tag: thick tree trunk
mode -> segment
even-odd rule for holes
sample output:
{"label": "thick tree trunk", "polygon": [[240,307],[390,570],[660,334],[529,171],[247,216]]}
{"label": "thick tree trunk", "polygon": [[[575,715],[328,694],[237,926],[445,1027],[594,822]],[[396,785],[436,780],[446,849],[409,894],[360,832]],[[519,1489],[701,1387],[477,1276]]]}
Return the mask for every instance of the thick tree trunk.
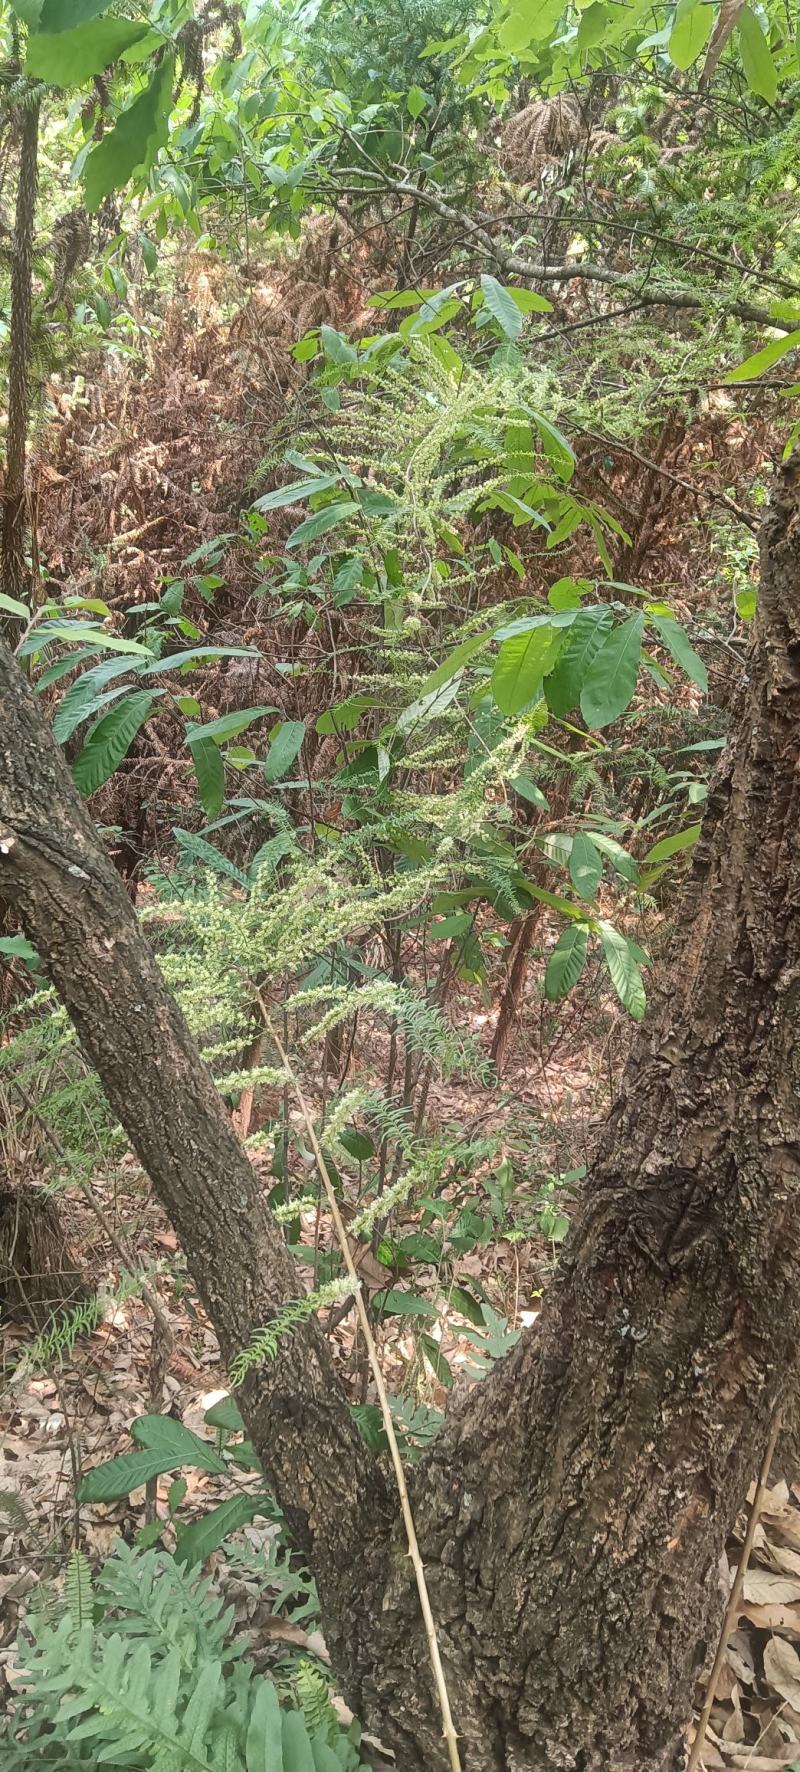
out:
{"label": "thick tree trunk", "polygon": [[[761,602],[736,740],[715,781],[681,919],[675,989],[651,1008],[586,1190],[583,1207],[538,1327],[450,1419],[414,1479],[412,1498],[469,1772],[570,1768],[574,1772],[679,1772],[692,1686],[719,1622],[718,1558],[796,1364],[799,1330],[800,1042],[800,468],[786,469],[763,533]],[[362,1699],[408,1721],[408,1766],[435,1765],[435,1718],[418,1716],[428,1695],[424,1680],[409,1681],[402,1659],[412,1610],[400,1589],[384,1596],[374,1666]]]}
{"label": "thick tree trunk", "polygon": [[[282,1233],[266,1209],[257,1180],[176,1003],[168,990],[121,880],[103,851],[35,697],[0,641],[0,895],[15,908],[68,1009],[86,1053],[180,1237],[193,1277],[229,1362],[280,1305],[303,1290]],[[257,1449],[298,1540],[317,1569],[334,1646],[342,1635],[342,1663],[348,1669],[351,1617],[372,1551],[380,1561],[382,1538],[364,1536],[360,1510],[387,1512],[383,1478],[352,1421],[321,1333],[314,1323],[287,1343],[279,1361],[253,1368],[242,1390],[242,1406]]]}
{"label": "thick tree trunk", "polygon": [[[678,1772],[693,1680],[719,1622],[718,1557],[788,1383],[800,1334],[798,1187],[800,1183],[800,853],[800,506],[793,467],[785,472],[764,532],[761,604],[737,740],[714,783],[680,928],[690,931],[673,992],[651,1008],[540,1324],[472,1395],[457,1399],[432,1450],[413,1473],[412,1496],[466,1772]],[[34,701],[5,654],[0,661],[5,773],[0,785],[0,889],[15,900],[178,1232],[227,1354],[242,1346],[271,1305],[295,1287],[290,1263],[114,871],[101,855]],[[431,1772],[446,1764],[413,1583],[392,1500],[353,1434],[318,1335],[312,1329],[252,1380],[243,1404],[267,1468],[320,1573],[332,1652],[350,1701],[397,1751],[398,1772]]]}

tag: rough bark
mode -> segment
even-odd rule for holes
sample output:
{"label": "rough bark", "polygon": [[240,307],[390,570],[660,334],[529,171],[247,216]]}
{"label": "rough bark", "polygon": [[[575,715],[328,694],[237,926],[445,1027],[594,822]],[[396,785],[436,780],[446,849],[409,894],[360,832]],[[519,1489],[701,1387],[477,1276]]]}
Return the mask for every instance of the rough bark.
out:
{"label": "rough bark", "polygon": [[[681,949],[674,990],[653,1005],[630,1063],[561,1268],[538,1325],[473,1397],[452,1414],[414,1481],[412,1498],[469,1772],[535,1772],[556,1767],[578,1772],[678,1772],[692,1686],[720,1617],[717,1560],[760,1456],[773,1412],[787,1391],[800,1333],[798,1187],[800,1183],[800,852],[800,507],[796,467],[785,471],[763,534],[760,612],[734,743],[715,780],[679,928]],[[409,1766],[439,1765],[425,1682],[409,1680],[402,1658],[412,1616],[405,1593],[383,1595],[379,1658],[361,1699],[407,1721]]]}
{"label": "rough bark", "polygon": [[[253,1170],[137,920],[121,879],[105,855],[34,695],[0,642],[0,893],[16,910],[69,1011],[82,1044],[176,1230],[227,1361],[243,1349],[280,1304],[302,1290],[284,1238],[267,1210]],[[280,1361],[253,1369],[242,1390],[242,1406],[265,1468],[298,1539],[318,1572],[333,1645],[343,1630],[342,1661],[348,1667],[349,1621],[371,1552],[380,1560],[382,1535],[364,1536],[361,1510],[387,1512],[382,1476],[354,1426],[321,1333],[313,1324],[286,1344]]]}
{"label": "rough bark", "polygon": [[[472,1395],[457,1399],[436,1442],[413,1476],[412,1496],[466,1772],[678,1772],[692,1685],[718,1622],[717,1560],[793,1368],[800,1327],[798,1188],[800,1181],[800,853],[800,510],[796,468],[786,470],[763,533],[763,590],[737,736],[714,782],[679,930],[691,929],[672,992],[653,1004],[629,1066],[581,1210],[538,1326]],[[242,1345],[267,1308],[294,1286],[288,1259],[117,878],[100,853],[33,701],[5,655],[0,666],[6,772],[0,787],[0,889],[14,898],[177,1230],[227,1353]],[[332,1651],[350,1701],[396,1749],[399,1772],[434,1772],[445,1763],[413,1583],[391,1500],[354,1435],[313,1330],[255,1382],[243,1402],[266,1465],[321,1574]]]}

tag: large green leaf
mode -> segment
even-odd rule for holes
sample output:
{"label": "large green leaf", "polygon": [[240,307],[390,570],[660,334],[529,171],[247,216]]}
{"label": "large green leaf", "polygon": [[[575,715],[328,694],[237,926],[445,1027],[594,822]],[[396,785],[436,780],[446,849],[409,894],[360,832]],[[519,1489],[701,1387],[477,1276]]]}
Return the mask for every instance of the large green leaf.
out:
{"label": "large green leaf", "polygon": [[82,750],[73,767],[73,779],[84,797],[90,796],[110,777],[126,755],[135,737],[149,715],[153,703],[162,692],[155,690],[134,692],[123,702],[102,716],[90,729]]}
{"label": "large green leaf", "polygon": [[702,825],[698,822],[656,843],[644,858],[645,864],[649,865],[670,859],[674,855],[685,849],[692,847],[698,840]]}
{"label": "large green leaf", "polygon": [[737,26],[742,63],[747,81],[752,91],[773,104],[777,95],[777,71],[767,38],[755,13],[748,5],[741,14]]}
{"label": "large green leaf", "polygon": [[95,210],[110,192],[124,186],[137,168],[147,171],[167,139],[175,57],[170,54],[165,57],[143,92],[122,112],[114,126],[88,156],[83,171],[86,204],[88,209]]}
{"label": "large green leaf", "polygon": [[282,1715],[275,1687],[271,1680],[263,1679],[258,1685],[248,1727],[245,1747],[246,1763],[246,1772],[283,1772]]}
{"label": "large green leaf", "polygon": [[593,899],[602,876],[603,866],[601,857],[591,837],[580,831],[573,838],[569,859],[569,872],[572,883],[579,895],[586,899]]}
{"label": "large green leaf", "polygon": [[282,723],[278,732],[272,741],[264,768],[264,780],[268,784],[282,780],[298,756],[305,737],[305,721],[287,720]]}
{"label": "large green leaf", "polygon": [[330,490],[341,484],[341,474],[328,474],[296,481],[287,486],[278,488],[264,495],[255,501],[253,508],[261,512],[282,508],[309,499],[312,495]]}
{"label": "large green leaf", "polygon": [[164,1452],[144,1450],[126,1454],[97,1467],[82,1480],[77,1489],[77,1499],[82,1502],[111,1502],[122,1498],[154,1477],[178,1467],[183,1461]]}
{"label": "large green leaf", "polygon": [[512,340],[517,338],[523,327],[523,316],[510,290],[503,287],[496,278],[488,274],[483,274],[480,280],[481,288],[486,306],[497,321],[507,339]]}
{"label": "large green leaf", "polygon": [[175,1561],[189,1568],[205,1561],[231,1533],[260,1513],[272,1518],[275,1511],[274,1501],[267,1495],[240,1494],[229,1498],[211,1509],[195,1522],[181,1531],[175,1555]]}
{"label": "large green leaf", "polygon": [[749,357],[726,375],[724,379],[726,383],[734,383],[755,378],[778,362],[790,351],[800,346],[800,329],[791,332],[778,339],[774,340]]}
{"label": "large green leaf", "polygon": [[218,744],[237,737],[254,722],[279,711],[273,704],[232,711],[200,726],[193,726],[188,730],[187,743],[194,744],[199,738],[212,739]]}
{"label": "large green leaf", "polygon": [[146,23],[111,17],[54,34],[42,32],[30,37],[27,45],[26,70],[28,74],[61,87],[81,84],[106,68],[147,32]]}
{"label": "large green leaf", "polygon": [[208,819],[215,819],[223,807],[225,796],[224,764],[219,748],[212,738],[190,734],[186,741],[190,750],[201,803]]}
{"label": "large green leaf", "polygon": [[668,42],[668,54],[675,67],[684,72],[696,60],[704,48],[711,33],[714,17],[714,10],[707,0],[679,0],[674,23]]}
{"label": "large green leaf", "polygon": [[360,506],[352,500],[344,499],[325,506],[303,522],[293,531],[286,544],[288,550],[307,544],[349,518],[360,515]]}
{"label": "large green leaf", "polygon": [[[109,690],[101,686],[107,679],[94,680],[94,672],[89,672],[72,685],[62,698],[55,711],[52,724],[53,735],[58,743],[64,744],[81,723],[96,713],[110,701],[131,692],[128,683],[119,683]],[[127,661],[115,661],[116,668],[110,675],[119,676],[128,671]]]}
{"label": "large green leaf", "polygon": [[554,667],[545,678],[543,687],[549,708],[558,718],[565,718],[578,704],[585,676],[611,627],[613,619],[610,609],[603,607],[582,609],[578,613]]}
{"label": "large green leaf", "polygon": [[598,923],[603,953],[613,985],[620,1000],[634,1020],[640,1020],[645,1012],[646,1000],[640,967],[633,945],[607,920],[603,919]]}
{"label": "large green leaf", "polygon": [[552,1001],[561,1001],[575,985],[584,967],[588,948],[588,932],[585,927],[574,924],[563,931],[549,959],[545,975],[544,987],[546,997]]}
{"label": "large green leaf", "polygon": [[43,0],[38,23],[38,31],[52,33],[63,33],[92,19],[108,10],[110,0]]}
{"label": "large green leaf", "polygon": [[597,652],[585,676],[580,696],[581,711],[588,726],[595,729],[606,726],[623,713],[631,701],[637,681],[645,617],[641,614],[632,617],[611,630]]}
{"label": "large green leaf", "polygon": [[564,633],[547,624],[525,633],[512,635],[502,643],[492,676],[491,687],[495,701],[504,714],[513,715],[524,709],[541,689],[543,677],[553,666],[564,639]]}
{"label": "large green leaf", "polygon": [[492,634],[487,630],[460,643],[425,680],[420,690],[420,697],[424,697],[435,691],[446,683],[478,652],[486,646]]}
{"label": "large green leaf", "polygon": [[213,1446],[179,1421],[167,1415],[154,1413],[135,1418],[131,1425],[131,1434],[137,1444],[151,1451],[168,1451],[181,1457],[186,1464],[219,1475],[224,1474],[227,1468],[225,1462]]}
{"label": "large green leaf", "polygon": [[698,685],[705,695],[708,689],[708,680],[706,668],[702,659],[692,646],[683,628],[672,617],[651,616],[650,619],[674,660],[690,679]]}
{"label": "large green leaf", "polygon": [[282,1718],[282,1734],[283,1772],[316,1772],[309,1734],[302,1711],[284,1711]]}

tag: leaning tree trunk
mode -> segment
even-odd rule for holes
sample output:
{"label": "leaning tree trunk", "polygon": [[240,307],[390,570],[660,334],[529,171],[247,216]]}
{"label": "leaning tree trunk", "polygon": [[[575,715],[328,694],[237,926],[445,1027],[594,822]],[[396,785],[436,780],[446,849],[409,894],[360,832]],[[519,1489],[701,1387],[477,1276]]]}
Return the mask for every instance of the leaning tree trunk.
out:
{"label": "leaning tree trunk", "polygon": [[5,477],[0,554],[5,592],[20,600],[25,592],[26,458],[31,396],[33,246],[38,178],[39,99],[32,93],[21,111],[19,126],[20,144],[11,281],[11,338],[9,364],[8,415]]}
{"label": "leaning tree trunk", "polygon": [[[651,1008],[540,1324],[472,1395],[458,1399],[410,1487],[466,1772],[678,1772],[693,1680],[719,1623],[718,1557],[788,1383],[800,1332],[798,1188],[800,1183],[800,509],[796,469],[786,470],[764,531],[761,602],[736,741],[713,786],[680,929],[691,928],[673,992]],[[102,855],[34,701],[7,654],[1,654],[0,890],[14,900],[179,1234],[226,1354],[241,1346],[270,1307],[294,1287],[290,1262],[115,873]],[[431,1772],[446,1764],[413,1583],[390,1492],[355,1437],[316,1329],[298,1335],[277,1365],[251,1375],[242,1405],[267,1470],[319,1572],[330,1644],[350,1702],[397,1751],[398,1772]]]}

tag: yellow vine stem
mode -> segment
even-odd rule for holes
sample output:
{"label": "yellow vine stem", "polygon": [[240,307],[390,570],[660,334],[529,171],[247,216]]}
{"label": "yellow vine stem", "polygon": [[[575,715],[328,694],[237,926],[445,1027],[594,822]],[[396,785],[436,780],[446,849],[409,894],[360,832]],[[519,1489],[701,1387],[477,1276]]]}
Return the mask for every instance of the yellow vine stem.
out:
{"label": "yellow vine stem", "polygon": [[355,1304],[378,1397],[396,1480],[410,1557],[414,1571],[442,1721],[444,1738],[447,1744],[451,1772],[462,1772],[457,1740],[426,1579],[388,1399],[372,1331],[362,1296],[360,1280],[353,1259],[334,1190],[305,1098],[281,1041],[272,1024],[261,995],[256,993],[265,1025],[290,1079],[312,1147],[348,1274],[355,1287]]}
{"label": "yellow vine stem", "polygon": [[738,1617],[739,1604],[770,1472],[772,1460],[781,1424],[781,1409],[774,1415],[752,1502],[740,1560],[725,1612],[716,1653],[696,1734],[687,1763],[686,1772],[696,1772],[700,1765],[710,1716],[728,1643]]}

